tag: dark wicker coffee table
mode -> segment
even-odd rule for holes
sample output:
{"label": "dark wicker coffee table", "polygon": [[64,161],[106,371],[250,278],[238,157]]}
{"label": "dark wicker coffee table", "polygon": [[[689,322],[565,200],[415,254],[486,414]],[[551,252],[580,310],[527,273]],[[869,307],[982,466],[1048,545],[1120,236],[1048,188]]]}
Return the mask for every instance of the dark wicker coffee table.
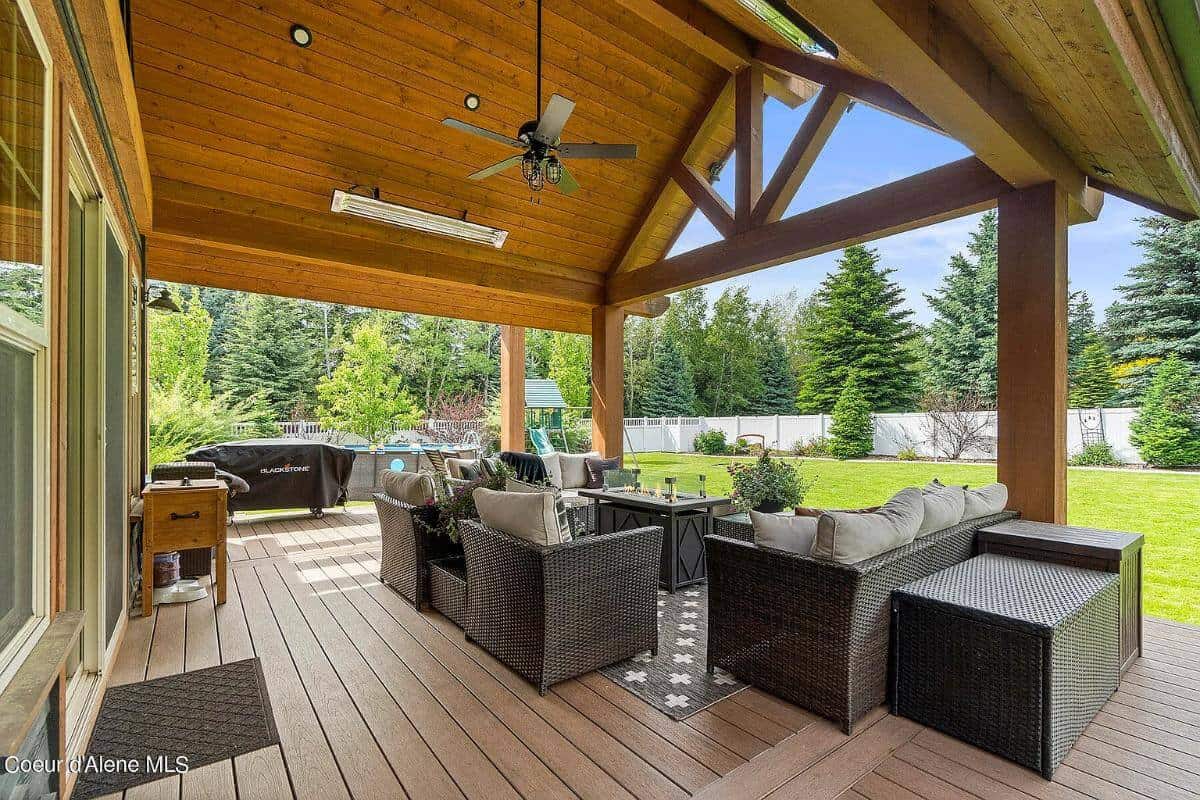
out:
{"label": "dark wicker coffee table", "polygon": [[902,587],[893,593],[893,712],[1030,767],[1049,779],[1088,723],[1118,685],[1118,577],[1114,574],[986,553]]}

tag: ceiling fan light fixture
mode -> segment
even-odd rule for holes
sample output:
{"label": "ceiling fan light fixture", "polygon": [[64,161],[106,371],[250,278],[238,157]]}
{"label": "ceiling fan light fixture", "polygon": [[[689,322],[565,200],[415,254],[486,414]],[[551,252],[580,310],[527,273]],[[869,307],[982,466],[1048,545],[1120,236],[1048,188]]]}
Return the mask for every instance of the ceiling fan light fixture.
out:
{"label": "ceiling fan light fixture", "polygon": [[491,246],[499,250],[506,241],[508,231],[474,223],[461,219],[432,213],[341,190],[334,190],[331,203],[331,212],[343,213],[399,227]]}
{"label": "ceiling fan light fixture", "polygon": [[545,161],[543,171],[547,182],[556,185],[561,181],[563,172],[562,168],[562,164],[556,156],[551,155]]}

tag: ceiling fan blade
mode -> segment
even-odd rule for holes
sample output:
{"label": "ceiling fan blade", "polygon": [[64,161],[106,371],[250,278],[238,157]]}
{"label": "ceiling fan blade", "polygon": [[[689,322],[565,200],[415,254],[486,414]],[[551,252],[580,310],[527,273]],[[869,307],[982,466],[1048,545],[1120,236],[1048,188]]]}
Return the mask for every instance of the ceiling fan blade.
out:
{"label": "ceiling fan blade", "polygon": [[575,106],[574,102],[558,94],[553,94],[550,99],[534,133],[534,137],[544,144],[552,144],[560,138],[563,129]]}
{"label": "ceiling fan blade", "polygon": [[576,159],[635,159],[637,155],[637,145],[633,144],[567,143],[559,145],[557,149],[560,156]]}
{"label": "ceiling fan blade", "polygon": [[453,118],[446,118],[442,120],[442,124],[459,130],[493,140],[522,150],[526,148],[526,145],[517,139],[482,128]]}
{"label": "ceiling fan blade", "polygon": [[566,167],[560,163],[562,174],[557,187],[560,192],[564,194],[569,195],[573,193],[581,187]]}
{"label": "ceiling fan blade", "polygon": [[484,168],[468,176],[469,180],[481,180],[511,167],[519,165],[523,159],[523,155],[516,155]]}

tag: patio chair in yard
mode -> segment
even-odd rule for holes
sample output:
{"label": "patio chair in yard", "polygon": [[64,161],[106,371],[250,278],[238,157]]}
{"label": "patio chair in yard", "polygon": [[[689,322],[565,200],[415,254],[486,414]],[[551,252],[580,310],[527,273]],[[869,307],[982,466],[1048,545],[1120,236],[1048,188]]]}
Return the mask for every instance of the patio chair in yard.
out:
{"label": "patio chair in yard", "polygon": [[467,572],[465,635],[536,686],[543,695],[549,686],[647,651],[658,652],[657,598],[663,530],[657,526],[580,538],[562,544],[542,545],[486,526],[471,520],[460,525]]}

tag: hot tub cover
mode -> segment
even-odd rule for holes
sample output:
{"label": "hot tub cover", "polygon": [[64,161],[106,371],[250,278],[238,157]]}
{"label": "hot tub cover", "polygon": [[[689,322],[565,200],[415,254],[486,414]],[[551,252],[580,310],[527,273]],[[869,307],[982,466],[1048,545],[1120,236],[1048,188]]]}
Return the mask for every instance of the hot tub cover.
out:
{"label": "hot tub cover", "polygon": [[249,490],[230,499],[230,510],[254,510],[284,508],[307,508],[313,510],[328,508],[344,502],[355,454],[352,450],[334,445],[292,438],[237,440],[195,449],[186,455],[189,460],[211,461],[219,468],[241,478],[249,485]]}

